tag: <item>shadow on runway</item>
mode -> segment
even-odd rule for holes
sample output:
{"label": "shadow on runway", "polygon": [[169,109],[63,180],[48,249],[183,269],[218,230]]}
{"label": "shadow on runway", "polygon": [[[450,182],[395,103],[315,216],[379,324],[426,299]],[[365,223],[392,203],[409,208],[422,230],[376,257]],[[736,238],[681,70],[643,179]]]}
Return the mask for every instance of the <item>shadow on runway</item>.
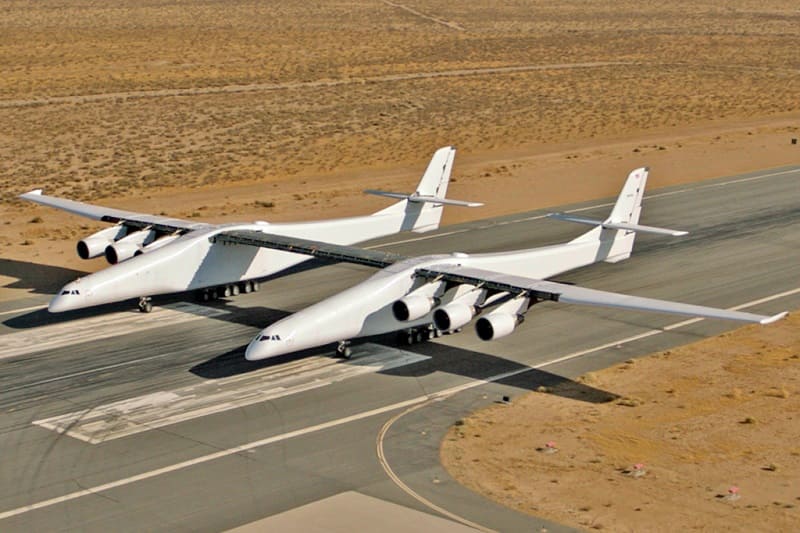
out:
{"label": "shadow on runway", "polygon": [[[416,378],[436,372],[446,372],[477,380],[485,380],[499,374],[520,372],[512,376],[494,382],[526,391],[543,391],[566,398],[591,403],[604,403],[619,399],[617,395],[556,374],[526,366],[510,360],[488,354],[432,342],[407,346],[402,343],[398,335],[393,333],[376,337],[362,339],[352,344],[352,349],[356,355],[360,344],[368,342],[425,355],[429,358],[416,363],[378,372],[387,375],[408,378]],[[281,356],[262,361],[247,361],[244,357],[245,345],[193,366],[190,372],[204,379],[220,379],[244,374],[313,356],[326,355],[334,357],[334,345],[328,345]],[[349,364],[344,359],[341,364]]]}
{"label": "shadow on runway", "polygon": [[53,294],[63,286],[79,277],[87,274],[86,272],[60,267],[10,259],[0,259],[0,276],[7,276],[17,280],[4,286],[4,288],[30,290],[37,294]]}

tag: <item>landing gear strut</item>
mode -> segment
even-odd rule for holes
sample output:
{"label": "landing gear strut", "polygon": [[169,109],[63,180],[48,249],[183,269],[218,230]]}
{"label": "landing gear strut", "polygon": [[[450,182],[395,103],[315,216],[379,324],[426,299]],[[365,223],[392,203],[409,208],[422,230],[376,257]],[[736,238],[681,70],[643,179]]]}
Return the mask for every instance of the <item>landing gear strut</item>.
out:
{"label": "landing gear strut", "polygon": [[350,346],[350,341],[340,341],[336,349],[336,355],[341,358],[348,359],[352,358],[352,352]]}
{"label": "landing gear strut", "polygon": [[407,329],[400,333],[400,340],[406,344],[411,345],[436,338],[442,335],[442,332],[431,325],[427,326],[424,326]]}
{"label": "landing gear strut", "polygon": [[138,304],[138,308],[140,312],[145,313],[150,313],[153,307],[152,304],[151,297],[140,297]]}
{"label": "landing gear strut", "polygon": [[233,296],[237,296],[242,293],[246,294],[258,291],[261,285],[256,281],[252,280],[242,282],[197,290],[196,294],[198,301],[205,303],[221,298],[225,298]]}

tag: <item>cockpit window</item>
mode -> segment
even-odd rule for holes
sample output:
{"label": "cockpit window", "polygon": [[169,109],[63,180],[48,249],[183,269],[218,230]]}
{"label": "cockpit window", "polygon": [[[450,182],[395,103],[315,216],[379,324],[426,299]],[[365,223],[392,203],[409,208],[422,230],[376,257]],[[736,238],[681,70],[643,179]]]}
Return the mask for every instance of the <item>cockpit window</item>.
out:
{"label": "cockpit window", "polygon": [[270,336],[266,335],[262,335],[259,340],[259,341],[263,341],[272,340],[279,341],[281,340],[279,335],[272,335]]}
{"label": "cockpit window", "polygon": [[63,290],[61,294],[62,295],[69,295],[70,293],[70,291],[68,290]]}

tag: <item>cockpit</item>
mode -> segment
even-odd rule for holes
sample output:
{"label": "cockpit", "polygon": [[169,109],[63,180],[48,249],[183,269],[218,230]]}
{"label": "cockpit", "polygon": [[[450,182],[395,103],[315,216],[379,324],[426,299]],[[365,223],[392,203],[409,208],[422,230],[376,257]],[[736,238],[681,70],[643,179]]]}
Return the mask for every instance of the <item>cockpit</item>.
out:
{"label": "cockpit", "polygon": [[66,289],[59,293],[63,296],[64,295],[80,295],[80,291],[76,289],[66,290]]}
{"label": "cockpit", "polygon": [[281,340],[280,335],[262,335],[259,339],[260,343],[262,341],[267,341],[271,340],[275,341],[279,341]]}

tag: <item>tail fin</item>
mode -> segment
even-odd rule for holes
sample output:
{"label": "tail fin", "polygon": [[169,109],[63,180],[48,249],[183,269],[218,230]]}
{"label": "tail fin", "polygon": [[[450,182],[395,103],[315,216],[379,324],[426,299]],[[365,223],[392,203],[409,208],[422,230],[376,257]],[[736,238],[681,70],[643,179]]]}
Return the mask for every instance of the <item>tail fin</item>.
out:
{"label": "tail fin", "polygon": [[372,190],[364,191],[368,193],[400,199],[402,200],[376,213],[378,215],[400,212],[404,213],[401,231],[427,232],[438,228],[443,211],[443,205],[454,205],[470,207],[480,206],[480,203],[449,200],[445,198],[455,157],[455,147],[449,146],[438,149],[434,154],[414,193],[406,194]]}
{"label": "tail fin", "polygon": [[549,216],[564,220],[597,226],[593,229],[573,240],[572,242],[596,242],[600,245],[598,259],[611,263],[616,263],[630,257],[637,231],[676,236],[685,235],[687,232],[641,225],[637,224],[641,214],[641,205],[648,176],[648,168],[644,167],[633,170],[628,177],[609,217],[603,221],[596,220],[557,213]]}

